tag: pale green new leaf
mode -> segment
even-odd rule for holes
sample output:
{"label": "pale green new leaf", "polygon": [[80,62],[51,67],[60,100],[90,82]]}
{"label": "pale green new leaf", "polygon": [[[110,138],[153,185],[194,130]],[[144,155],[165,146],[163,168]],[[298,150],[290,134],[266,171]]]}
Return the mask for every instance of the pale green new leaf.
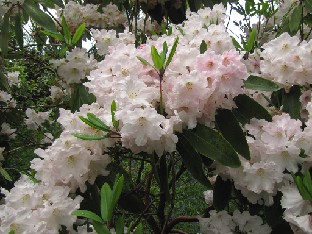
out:
{"label": "pale green new leaf", "polygon": [[110,137],[106,135],[99,136],[95,135],[82,134],[78,133],[77,133],[76,133],[72,134],[72,135],[80,139],[85,140],[100,140],[105,139]]}
{"label": "pale green new leaf", "polygon": [[163,62],[159,54],[158,53],[157,48],[156,50],[155,46],[152,45],[151,50],[152,59],[155,67],[158,69],[162,69],[163,67]]}
{"label": "pale green new leaf", "polygon": [[168,58],[166,62],[165,67],[169,67],[168,66],[171,62],[176,50],[179,40],[179,39],[177,36],[176,38],[169,54]]}
{"label": "pale green new leaf", "polygon": [[72,212],[72,216],[73,215],[81,217],[84,217],[90,219],[91,219],[100,223],[104,223],[104,222],[101,217],[100,217],[96,214],[90,211],[86,210],[76,210]]}
{"label": "pale green new leaf", "polygon": [[83,24],[81,24],[75,32],[73,37],[72,39],[72,43],[73,45],[77,43],[80,39],[85,31],[86,26],[84,22]]}
{"label": "pale green new leaf", "polygon": [[62,26],[65,42],[69,45],[71,45],[71,33],[66,21],[64,16],[62,16]]}

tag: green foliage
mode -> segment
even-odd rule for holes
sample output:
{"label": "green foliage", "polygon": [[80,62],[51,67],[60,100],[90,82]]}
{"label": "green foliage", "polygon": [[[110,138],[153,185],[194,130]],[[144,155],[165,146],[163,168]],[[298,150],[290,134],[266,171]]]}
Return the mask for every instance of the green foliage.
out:
{"label": "green foliage", "polygon": [[238,153],[248,160],[250,159],[250,154],[249,147],[247,143],[246,137],[237,120],[233,113],[229,110],[225,109],[220,109],[217,111],[216,120],[217,126],[223,136],[233,147]]}
{"label": "green foliage", "polygon": [[239,167],[241,164],[238,156],[236,152],[230,143],[220,134],[216,131],[203,125],[198,124],[196,128],[193,131],[189,130],[183,130],[183,134],[190,144],[197,152],[226,166],[233,167]]}
{"label": "green foliage", "polygon": [[53,32],[57,32],[57,30],[54,22],[49,15],[42,11],[36,3],[32,0],[26,0],[23,5],[23,9],[31,18],[33,20],[39,25],[46,29],[47,30]]}
{"label": "green foliage", "polygon": [[258,76],[250,75],[246,81],[244,81],[244,88],[249,89],[263,91],[276,91],[280,89],[281,87],[277,84],[274,82],[263,78]]}
{"label": "green foliage", "polygon": [[179,138],[177,146],[177,149],[182,159],[183,163],[191,175],[202,184],[207,187],[211,189],[211,185],[209,181],[204,172],[202,164],[202,160],[200,156],[188,141],[183,134],[179,134],[178,138]]}
{"label": "green foliage", "polygon": [[311,176],[309,171],[305,171],[307,172],[303,175],[301,176],[295,176],[293,175],[295,183],[296,183],[298,189],[300,194],[304,200],[308,200],[311,201],[312,199],[312,181]]}
{"label": "green foliage", "polygon": [[250,121],[250,119],[255,118],[260,119],[264,119],[268,121],[272,121],[272,117],[267,110],[258,103],[253,99],[244,94],[241,94],[234,98],[234,101],[237,107],[237,109],[235,109],[234,113],[236,116],[240,121],[240,122],[244,124]]}
{"label": "green foliage", "polygon": [[230,197],[231,199],[232,186],[232,182],[228,180],[224,180],[219,176],[217,176],[217,178],[213,188],[213,206],[214,206],[216,210],[224,210],[229,205]]}

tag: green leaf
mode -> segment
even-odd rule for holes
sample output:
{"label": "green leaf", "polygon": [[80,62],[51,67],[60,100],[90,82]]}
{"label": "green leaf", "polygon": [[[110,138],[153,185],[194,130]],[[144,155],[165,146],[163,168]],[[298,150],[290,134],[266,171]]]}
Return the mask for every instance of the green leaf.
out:
{"label": "green leaf", "polygon": [[86,26],[84,22],[83,24],[81,24],[75,32],[73,37],[72,39],[72,43],[73,45],[77,43],[80,39],[84,33],[85,31]]}
{"label": "green leaf", "polygon": [[295,177],[295,182],[299,191],[300,194],[304,200],[310,200],[312,199],[309,193],[304,185],[302,180],[300,176],[296,176],[298,177]]}
{"label": "green leaf", "polygon": [[103,224],[99,222],[93,221],[93,223],[92,223],[95,230],[96,230],[97,234],[111,234],[107,227]]}
{"label": "green leaf", "polygon": [[73,133],[72,135],[80,139],[85,140],[100,140],[108,138],[110,138],[106,135],[101,136],[93,135],[83,134],[77,133]]}
{"label": "green leaf", "polygon": [[244,133],[233,113],[229,110],[225,109],[219,109],[215,118],[216,118],[216,122],[219,129],[223,136],[233,147],[238,153],[248,160],[250,159],[250,153],[248,144]]}
{"label": "green leaf", "polygon": [[23,27],[21,18],[19,14],[18,13],[15,17],[15,30],[16,38],[17,42],[21,49],[22,47],[23,49],[23,30],[22,26]]}
{"label": "green leaf", "polygon": [[312,181],[311,176],[309,171],[308,169],[304,175],[303,182],[303,183],[308,192],[310,196],[310,200],[312,197]]}
{"label": "green leaf", "polygon": [[300,5],[296,6],[291,15],[289,18],[289,27],[290,33],[292,36],[296,34],[300,27],[301,22],[302,10],[302,5],[298,4]]}
{"label": "green leaf", "polygon": [[41,31],[41,32],[46,35],[57,39],[60,41],[64,41],[64,38],[62,34],[61,33],[57,33],[44,30]]}
{"label": "green leaf", "polygon": [[225,180],[225,181],[219,176],[217,176],[216,182],[215,182],[213,190],[213,204],[216,210],[221,211],[219,210],[224,210],[227,206],[231,197],[232,185],[231,181],[229,180]]}
{"label": "green leaf", "polygon": [[106,182],[102,187],[101,190],[101,215],[104,221],[110,221],[110,220],[112,216],[113,209],[112,208],[112,191],[110,187]]}
{"label": "green leaf", "polygon": [[250,32],[249,37],[247,41],[246,48],[245,47],[246,51],[250,52],[251,51],[252,51],[254,46],[256,34],[256,29],[253,29],[251,33]]}
{"label": "green leaf", "polygon": [[279,85],[272,81],[265,79],[264,78],[252,75],[251,74],[245,82],[244,80],[244,88],[249,89],[263,91],[276,91],[280,89],[281,88]]}
{"label": "green leaf", "polygon": [[71,33],[66,21],[64,16],[62,16],[62,23],[61,21],[64,36],[65,42],[69,45],[71,45]]}
{"label": "green leaf", "polygon": [[7,172],[5,169],[0,166],[0,173],[2,177],[3,177],[7,180],[11,182],[13,181],[11,177]]}
{"label": "green leaf", "polygon": [[239,167],[241,164],[238,156],[236,152],[229,142],[219,133],[210,128],[203,125],[198,124],[196,128],[193,131],[189,130],[184,130],[183,134],[191,145],[197,152],[226,166],[233,167]]}
{"label": "green leaf", "polygon": [[11,231],[7,234],[15,234],[15,231],[13,230],[9,230]]}
{"label": "green leaf", "polygon": [[97,127],[97,129],[99,129],[106,132],[110,131],[110,127],[105,124],[102,120],[98,118],[92,113],[87,113],[87,116],[91,123]]}
{"label": "green leaf", "polygon": [[242,50],[243,48],[242,47],[236,39],[232,36],[231,35],[233,45],[234,45],[236,49],[238,49]]}
{"label": "green leaf", "polygon": [[203,39],[202,42],[200,45],[200,54],[204,54],[207,50],[207,45],[205,41]]}
{"label": "green leaf", "polygon": [[118,129],[119,123],[115,118],[115,113],[117,108],[117,104],[116,104],[115,100],[113,100],[111,106],[111,108],[112,122],[115,129]]}
{"label": "green leaf", "polygon": [[57,30],[56,26],[54,22],[49,15],[44,12],[40,9],[38,5],[34,4],[32,1],[28,0],[29,1],[25,1],[22,7],[31,18],[40,26],[41,26],[47,30],[53,32],[57,32]]}
{"label": "green leaf", "polygon": [[270,122],[272,121],[272,117],[267,110],[258,103],[255,100],[244,94],[241,94],[234,98],[234,101],[235,103],[238,108],[236,109],[239,113],[241,115],[246,119],[249,121],[250,119],[255,118],[260,119],[264,119]]}
{"label": "green leaf", "polygon": [[179,39],[177,36],[176,38],[169,54],[168,58],[166,62],[165,67],[169,67],[168,66],[171,62],[176,50],[179,40]]}
{"label": "green leaf", "polygon": [[72,212],[72,216],[73,215],[81,217],[84,217],[90,219],[91,219],[100,223],[104,223],[104,221],[96,214],[90,211],[86,210],[76,210]]}
{"label": "green leaf", "polygon": [[9,13],[6,13],[3,18],[3,22],[1,26],[0,45],[1,43],[1,56],[4,57],[7,55],[8,51],[9,34],[10,22],[9,23],[10,16],[9,18]]}
{"label": "green leaf", "polygon": [[113,209],[114,209],[118,201],[122,191],[124,182],[124,178],[123,175],[119,177],[118,175],[116,178],[116,180],[114,184],[113,189],[112,202],[111,200],[112,204]]}
{"label": "green leaf", "polygon": [[166,41],[163,43],[163,50],[160,55],[161,59],[164,65],[165,62],[168,50],[168,47]]}
{"label": "green leaf", "polygon": [[124,223],[125,221],[124,216],[122,216],[118,218],[116,224],[116,234],[124,234]]}
{"label": "green leaf", "polygon": [[304,1],[305,7],[311,14],[312,10],[312,0],[306,0]]}
{"label": "green leaf", "polygon": [[152,59],[154,64],[155,68],[159,69],[159,70],[163,68],[163,62],[159,54],[158,53],[158,52],[154,45],[152,45],[151,50]]}
{"label": "green leaf", "polygon": [[192,176],[202,184],[207,187],[211,189],[211,185],[207,177],[205,176],[202,165],[202,161],[201,157],[194,149],[188,141],[183,134],[179,134],[178,137],[177,149],[182,159],[183,163]]}
{"label": "green leaf", "polygon": [[88,93],[88,89],[82,84],[77,84],[75,88],[74,87],[74,92],[72,93],[71,98],[69,103],[71,108],[71,111],[74,112],[78,110],[84,104],[92,104],[96,100],[94,95]]}
{"label": "green leaf", "polygon": [[8,90],[9,88],[8,80],[6,76],[3,74],[3,70],[1,68],[0,70],[0,87],[5,90]]}
{"label": "green leaf", "polygon": [[143,234],[143,225],[140,223],[136,228],[134,232],[134,234]]}
{"label": "green leaf", "polygon": [[100,130],[105,131],[107,132],[111,130],[108,128],[104,128],[104,130],[103,130],[102,126],[99,126],[94,123],[88,119],[83,117],[84,116],[79,116],[80,119],[85,123],[95,129],[99,129]]}
{"label": "green leaf", "polygon": [[137,59],[143,63],[144,65],[148,65],[153,67],[150,63],[143,58],[138,56],[137,55]]}
{"label": "green leaf", "polygon": [[301,115],[300,113],[301,108],[301,104],[300,100],[301,92],[300,86],[296,85],[293,85],[288,92],[284,92],[283,97],[282,103],[283,107],[283,111],[289,113],[290,116],[295,119],[300,119]]}

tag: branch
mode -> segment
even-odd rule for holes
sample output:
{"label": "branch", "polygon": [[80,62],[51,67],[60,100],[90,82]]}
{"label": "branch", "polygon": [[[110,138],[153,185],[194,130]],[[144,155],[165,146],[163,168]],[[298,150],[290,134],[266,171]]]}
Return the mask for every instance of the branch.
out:
{"label": "branch", "polygon": [[[173,227],[179,223],[192,222],[199,222],[199,219],[197,217],[191,216],[179,216],[177,217],[170,222],[166,227],[163,233],[165,234],[169,234],[173,228]],[[177,233],[176,231],[178,230],[175,230],[176,234]]]}

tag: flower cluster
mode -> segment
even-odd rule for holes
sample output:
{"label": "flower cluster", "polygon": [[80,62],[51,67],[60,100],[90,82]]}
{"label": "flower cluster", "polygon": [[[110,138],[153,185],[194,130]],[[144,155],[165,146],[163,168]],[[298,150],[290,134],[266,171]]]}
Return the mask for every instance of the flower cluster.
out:
{"label": "flower cluster", "polygon": [[312,75],[312,70],[311,61],[310,57],[312,52],[312,41],[305,41],[301,42],[297,36],[292,37],[287,33],[283,33],[282,35],[275,39],[263,45],[264,50],[260,55],[263,59],[260,63],[260,67],[262,75],[266,78],[287,86],[290,86],[295,84],[299,85],[303,85],[311,83],[310,79]]}
{"label": "flower cluster", "polygon": [[267,234],[271,233],[272,229],[266,224],[264,224],[262,219],[258,216],[252,216],[247,210],[241,213],[238,209],[233,212],[233,216],[229,215],[226,211],[215,212],[217,211],[213,210],[209,212],[210,218],[199,218],[200,227],[202,234],[214,234],[235,233],[239,233],[262,234]]}
{"label": "flower cluster", "polygon": [[50,63],[54,65],[53,66],[57,68],[57,72],[59,76],[61,79],[61,84],[63,88],[68,89],[71,84],[75,84],[80,83],[89,73],[89,72],[97,67],[97,62],[93,57],[91,54],[90,58],[87,53],[86,49],[75,48],[74,50],[73,50],[67,54],[66,59],[54,60],[50,60]]}
{"label": "flower cluster", "polygon": [[63,14],[69,27],[71,31],[75,31],[79,26],[80,24],[84,23],[88,26],[103,28],[112,28],[120,25],[124,25],[126,22],[126,17],[119,11],[117,6],[111,3],[101,9],[101,13],[99,10],[99,5],[87,4],[84,6],[74,2],[75,1],[69,1],[65,6],[62,12],[58,12],[58,16],[59,15]]}

